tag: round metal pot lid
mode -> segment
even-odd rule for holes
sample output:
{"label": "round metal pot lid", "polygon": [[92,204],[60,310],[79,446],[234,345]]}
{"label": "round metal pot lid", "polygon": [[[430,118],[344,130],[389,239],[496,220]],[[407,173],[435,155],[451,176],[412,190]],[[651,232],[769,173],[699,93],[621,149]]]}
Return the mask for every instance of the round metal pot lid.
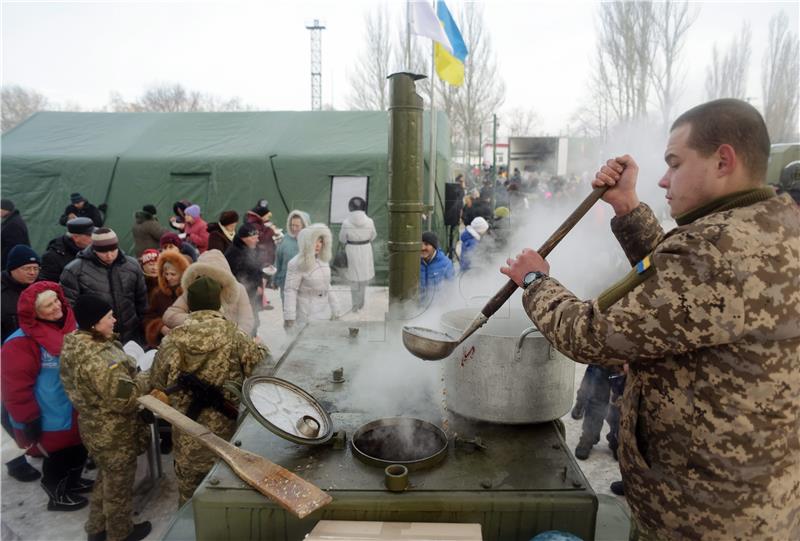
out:
{"label": "round metal pot lid", "polygon": [[292,383],[278,378],[266,376],[256,376],[247,379],[242,388],[242,399],[251,414],[270,431],[289,441],[302,444],[315,445],[327,442],[333,434],[333,424],[329,415],[313,396]]}

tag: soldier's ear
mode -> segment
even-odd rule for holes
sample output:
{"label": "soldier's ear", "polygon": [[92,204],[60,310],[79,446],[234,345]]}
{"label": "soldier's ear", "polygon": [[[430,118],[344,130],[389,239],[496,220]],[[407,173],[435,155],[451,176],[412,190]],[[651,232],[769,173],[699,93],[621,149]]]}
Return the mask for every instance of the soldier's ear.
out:
{"label": "soldier's ear", "polygon": [[728,144],[721,144],[717,151],[717,170],[718,176],[729,176],[733,173],[737,166],[739,161],[734,148]]}

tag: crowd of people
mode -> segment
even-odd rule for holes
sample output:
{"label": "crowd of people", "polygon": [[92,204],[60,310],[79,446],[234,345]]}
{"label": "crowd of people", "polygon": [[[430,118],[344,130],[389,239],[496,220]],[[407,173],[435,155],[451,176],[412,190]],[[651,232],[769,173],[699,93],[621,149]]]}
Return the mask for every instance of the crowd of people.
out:
{"label": "crowd of people", "polygon": [[[133,255],[125,254],[116,231],[105,226],[105,205],[96,207],[76,192],[59,220],[65,233],[51,240],[41,258],[30,245],[26,224],[12,200],[2,199],[2,425],[23,452],[6,464],[10,477],[22,483],[40,480],[51,511],[71,511],[90,506],[85,528],[90,541],[142,540],[151,530],[150,522],[133,523],[131,498],[138,456],[146,449],[150,432],[145,425],[155,421],[137,404],[137,397],[151,393],[228,440],[235,430],[240,399],[222,384],[232,381],[240,384],[269,353],[259,336],[259,311],[272,309],[264,290],[279,287],[285,328],[297,330],[306,322],[340,317],[344,311],[331,291],[332,234],[326,225],[312,222],[307,212],[295,209],[288,214],[285,233],[273,223],[268,201],[261,199],[245,214],[242,224],[237,210],[221,211],[216,222],[206,223],[200,206],[184,199],[175,203],[168,228],[160,223],[155,205],[146,204],[132,217]],[[371,244],[377,236],[372,219],[366,215],[366,200],[355,196],[338,238],[350,261],[342,272],[351,285],[353,312],[364,308],[366,287],[375,275]],[[188,500],[214,462],[214,456],[189,436],[161,429],[161,453],[173,453],[181,504]],[[152,367],[144,372],[122,347],[128,341],[156,351]],[[41,473],[28,462],[26,456],[43,457]],[[82,477],[85,468],[98,468],[95,480]]]}
{"label": "crowd of people", "polygon": [[[632,266],[628,275],[596,298],[582,301],[549,275],[549,264],[536,252],[527,248],[500,270],[524,290],[522,306],[549,343],[574,360],[589,365],[572,414],[585,420],[575,456],[584,460],[599,440],[604,419],[612,426],[607,442],[620,463],[623,481],[616,488],[629,499],[636,536],[643,539],[797,538],[800,534],[800,436],[796,427],[800,392],[800,222],[795,189],[779,195],[764,183],[770,144],[762,116],[750,105],[737,100],[717,100],[686,111],[672,126],[665,156],[668,170],[660,181],[678,228],[665,233],[653,211],[636,196],[638,165],[630,155],[610,159],[595,175],[592,186],[609,188],[602,197],[614,211],[611,227]],[[124,254],[115,231],[104,226],[106,209],[74,193],[60,220],[65,234],[51,240],[41,257],[31,248],[25,223],[12,201],[2,199],[2,426],[25,453],[5,463],[11,477],[22,483],[40,480],[51,512],[91,508],[85,528],[90,541],[140,540],[150,532],[150,522],[133,523],[131,500],[137,457],[146,449],[152,419],[139,408],[136,398],[151,393],[228,440],[235,430],[240,398],[223,383],[242,383],[270,351],[257,335],[259,311],[269,308],[264,289],[279,287],[285,328],[293,331],[309,321],[341,317],[343,309],[330,287],[333,240],[330,229],[299,209],[288,213],[285,233],[273,223],[267,200],[259,200],[240,224],[236,210],[223,211],[216,222],[206,223],[200,205],[178,200],[169,228],[161,226],[154,206],[145,204],[133,219],[134,257]],[[515,214],[525,210],[527,198],[522,177],[516,170],[510,180],[492,179],[476,194],[467,194],[463,175],[456,179],[462,190],[459,247],[443,249],[433,231],[421,234],[420,301],[428,304],[453,277],[476,267]],[[363,198],[353,197],[338,237],[355,312],[364,308],[367,283],[375,277],[372,244],[377,234]],[[185,434],[177,433],[161,451],[173,452],[181,504],[189,499],[213,464],[214,456]],[[122,348],[126,340],[157,350],[152,367],[144,372]],[[791,163],[782,174],[797,189],[800,166]],[[81,476],[90,461],[99,470],[95,480]],[[24,456],[43,456],[41,474]],[[501,188],[509,198],[497,206]]]}

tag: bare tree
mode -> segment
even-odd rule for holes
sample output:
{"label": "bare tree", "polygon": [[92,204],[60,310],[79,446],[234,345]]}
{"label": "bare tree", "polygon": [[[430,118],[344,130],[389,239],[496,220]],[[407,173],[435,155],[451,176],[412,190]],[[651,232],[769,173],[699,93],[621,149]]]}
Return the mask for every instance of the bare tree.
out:
{"label": "bare tree", "polygon": [[577,109],[571,114],[570,122],[573,127],[573,132],[584,137],[591,137],[600,138],[604,143],[608,135],[609,123],[608,113],[609,109],[608,101],[608,95],[602,87],[600,79],[596,74],[591,80],[591,85],[589,89],[589,95]]}
{"label": "bare tree", "polygon": [[250,109],[250,107],[242,103],[241,99],[237,97],[227,100],[195,91],[188,90],[178,83],[156,85],[149,88],[136,100],[132,102],[126,102],[119,93],[112,93],[110,98],[109,109],[115,112],[184,112],[207,111],[237,111]]}
{"label": "bare tree", "polygon": [[443,96],[444,110],[451,109],[451,141],[464,149],[467,158],[480,150],[479,134],[482,127],[503,104],[505,97],[505,85],[500,74],[496,57],[483,20],[483,6],[476,3],[468,3],[463,5],[459,18],[459,27],[469,52],[465,62],[465,75],[463,85],[454,89],[440,80],[438,84],[437,95]]}
{"label": "bare tree", "polygon": [[798,62],[800,47],[797,35],[789,30],[788,16],[783,11],[771,18],[769,25],[769,42],[764,57],[762,77],[762,92],[764,103],[764,116],[772,142],[787,142],[798,136],[798,98],[800,83],[800,66]]}
{"label": "bare tree", "polygon": [[358,59],[355,69],[349,76],[351,95],[347,101],[351,109],[368,110],[387,110],[389,103],[388,80],[392,51],[389,15],[385,4],[381,4],[376,8],[365,14],[365,44],[362,52]]}
{"label": "bare tree", "polygon": [[612,2],[599,5],[598,54],[597,76],[601,82],[600,87],[606,95],[606,99],[616,121],[625,122],[643,117],[647,114],[647,104],[652,80],[651,72],[656,50],[656,31],[658,26],[655,22],[654,7],[651,2]]}
{"label": "bare tree", "polygon": [[656,4],[654,11],[655,34],[654,38],[656,54],[650,75],[664,125],[668,125],[671,119],[672,109],[682,89],[683,76],[680,72],[680,54],[685,43],[686,35],[696,17],[696,13],[690,13],[688,2],[677,2],[668,0],[661,4]]}
{"label": "bare tree", "polygon": [[731,41],[728,48],[721,57],[715,43],[712,49],[712,62],[706,69],[705,89],[708,99],[729,98],[746,99],[747,77],[751,53],[751,32],[749,24],[744,22],[740,31]]}
{"label": "bare tree", "polygon": [[25,120],[34,113],[43,110],[48,107],[48,101],[46,97],[38,92],[32,89],[25,88],[19,85],[2,86],[2,116],[0,121],[2,133],[5,133]]}
{"label": "bare tree", "polygon": [[521,107],[515,107],[502,115],[502,123],[505,127],[509,136],[526,136],[533,135],[534,127],[542,121],[537,112],[532,109],[525,109]]}

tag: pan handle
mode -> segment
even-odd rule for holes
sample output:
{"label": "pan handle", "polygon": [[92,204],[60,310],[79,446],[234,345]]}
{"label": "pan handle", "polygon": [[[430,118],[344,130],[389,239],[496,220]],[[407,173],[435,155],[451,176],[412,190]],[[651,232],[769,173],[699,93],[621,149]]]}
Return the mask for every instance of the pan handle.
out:
{"label": "pan handle", "polygon": [[[545,259],[549,254],[588,211],[602,196],[609,187],[605,186],[599,188],[595,188],[584,200],[565,220],[561,225],[544,243],[537,252]],[[487,318],[491,317],[513,294],[518,287],[513,280],[509,280],[482,308],[481,313]]]}

